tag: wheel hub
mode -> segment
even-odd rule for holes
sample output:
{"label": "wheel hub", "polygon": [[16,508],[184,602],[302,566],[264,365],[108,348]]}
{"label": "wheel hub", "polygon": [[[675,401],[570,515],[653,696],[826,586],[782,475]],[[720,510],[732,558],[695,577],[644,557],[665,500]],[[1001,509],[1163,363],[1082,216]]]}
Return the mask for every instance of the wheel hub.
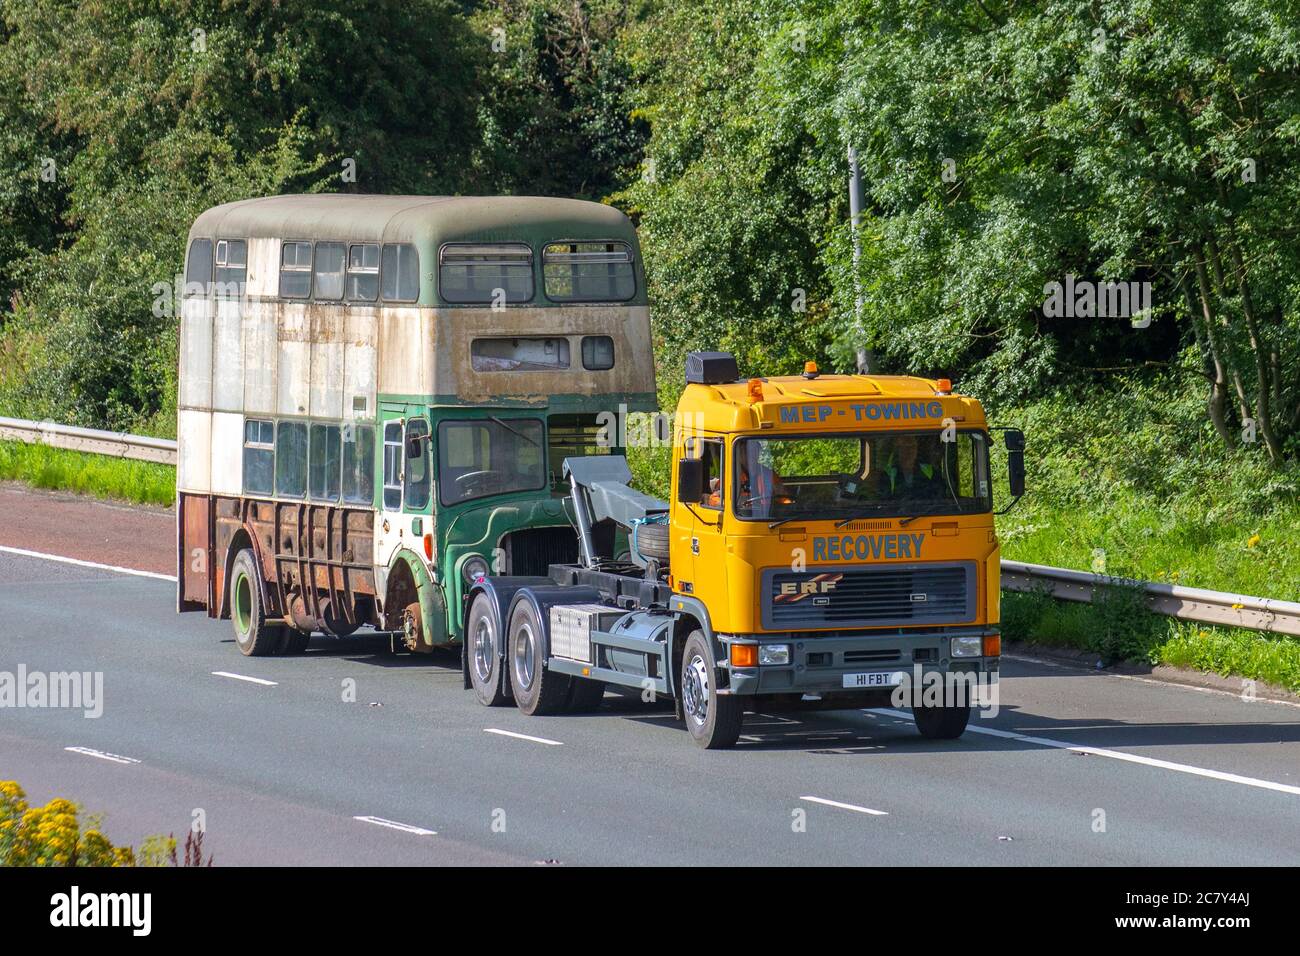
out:
{"label": "wheel hub", "polygon": [[490,621],[484,616],[477,622],[473,636],[474,662],[475,671],[481,682],[487,683],[492,673],[495,656],[494,640]]}
{"label": "wheel hub", "polygon": [[696,653],[683,669],[683,709],[697,724],[705,724],[708,715],[709,676],[707,663]]}
{"label": "wheel hub", "polygon": [[523,623],[519,628],[515,641],[514,653],[515,669],[515,676],[522,688],[531,688],[535,669],[535,656],[533,635],[529,623]]}

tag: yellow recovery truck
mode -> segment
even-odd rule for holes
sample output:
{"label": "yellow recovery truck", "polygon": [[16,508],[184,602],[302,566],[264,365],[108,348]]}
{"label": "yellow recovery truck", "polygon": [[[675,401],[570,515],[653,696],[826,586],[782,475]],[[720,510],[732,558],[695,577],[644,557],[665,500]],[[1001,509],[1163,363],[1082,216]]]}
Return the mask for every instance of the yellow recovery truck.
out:
{"label": "yellow recovery truck", "polygon": [[[745,711],[910,705],[922,736],[956,738],[966,728],[974,695],[996,681],[999,664],[999,549],[994,528],[989,428],[979,402],[953,393],[947,380],[871,375],[821,375],[811,362],[802,376],[740,379],[732,355],[691,352],[674,425],[671,504],[632,490],[625,458],[610,455],[565,459],[570,509],[579,540],[579,563],[551,565],[548,577],[476,577],[466,595],[465,682],[485,705],[513,702],[528,715],[598,707],[607,683],[671,697],[696,742],[707,748],[729,747],[738,740]],[[1011,502],[1024,493],[1023,434],[1004,430]],[[631,547],[621,555],[597,553],[596,540],[620,540],[604,531],[609,523],[625,529]]]}

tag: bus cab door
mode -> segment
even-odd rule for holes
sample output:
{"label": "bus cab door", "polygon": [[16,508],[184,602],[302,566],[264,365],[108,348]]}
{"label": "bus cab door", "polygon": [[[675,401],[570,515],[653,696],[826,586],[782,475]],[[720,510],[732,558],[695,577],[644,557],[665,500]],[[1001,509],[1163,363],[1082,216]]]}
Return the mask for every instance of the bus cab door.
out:
{"label": "bus cab door", "polygon": [[[382,423],[380,439],[382,446],[382,483],[379,519],[375,535],[375,561],[378,591],[388,601],[394,560],[400,551],[410,563],[420,565],[415,575],[416,585],[423,591],[434,590],[422,586],[431,581],[431,566],[435,566],[436,553],[431,546],[426,551],[426,535],[430,546],[434,543],[433,519],[430,506],[433,492],[433,449],[428,418],[418,415],[402,416],[400,412],[391,412]],[[425,611],[443,603],[430,593],[421,593],[419,602]],[[436,618],[425,624],[425,635],[442,632],[446,625]],[[399,597],[405,606],[416,601],[416,595],[404,594]],[[392,621],[401,610],[385,606],[386,615]]]}

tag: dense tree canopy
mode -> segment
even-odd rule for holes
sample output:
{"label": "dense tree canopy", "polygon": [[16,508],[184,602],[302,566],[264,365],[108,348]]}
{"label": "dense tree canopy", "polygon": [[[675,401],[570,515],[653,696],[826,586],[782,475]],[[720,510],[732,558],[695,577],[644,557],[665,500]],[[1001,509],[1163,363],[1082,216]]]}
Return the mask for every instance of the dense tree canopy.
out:
{"label": "dense tree canopy", "polygon": [[[94,424],[166,428],[173,400],[174,320],[151,309],[154,284],[176,275],[187,224],[201,208],[237,197],[294,190],[553,194],[616,201],[637,218],[643,238],[666,401],[688,347],[732,348],[748,371],[794,371],[806,357],[847,369],[864,346],[881,369],[946,374],[993,403],[1020,403],[1065,389],[1117,388],[1127,374],[1155,376],[1204,403],[1204,431],[1225,447],[1277,461],[1300,453],[1300,252],[1294,213],[1300,193],[1300,4],[1292,0],[973,0],[967,4],[921,0],[483,0],[458,4],[446,0],[35,0],[5,3],[0,26],[0,158],[10,173],[0,184],[0,287],[8,304],[0,337],[0,410]],[[1068,281],[1088,290],[1106,283],[1150,283],[1150,316],[1096,316],[1081,302],[1045,308],[1051,288]],[[853,267],[844,157],[852,145],[860,157],[865,194],[860,263]]]}

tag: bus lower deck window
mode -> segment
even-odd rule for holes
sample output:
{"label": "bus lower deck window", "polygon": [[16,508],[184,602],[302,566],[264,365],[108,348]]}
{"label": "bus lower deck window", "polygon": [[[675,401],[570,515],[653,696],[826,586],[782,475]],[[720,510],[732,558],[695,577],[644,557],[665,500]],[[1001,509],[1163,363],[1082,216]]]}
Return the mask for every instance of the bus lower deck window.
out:
{"label": "bus lower deck window", "polygon": [[279,292],[281,297],[290,298],[307,298],[311,293],[311,242],[283,242],[282,249]]}
{"label": "bus lower deck window", "polygon": [[248,419],[245,422],[243,460],[243,489],[245,494],[271,494],[273,486],[274,446],[274,422],[270,420]]}
{"label": "bus lower deck window", "polygon": [[301,498],[306,494],[307,472],[308,427],[304,422],[282,422],[278,423],[276,432],[275,471],[275,494],[289,497]]}
{"label": "bus lower deck window", "polygon": [[400,508],[402,492],[401,483],[402,464],[404,455],[404,445],[402,435],[402,425],[400,421],[391,421],[384,424],[384,442],[383,505],[386,510],[396,510]]}
{"label": "bus lower deck window", "polygon": [[309,496],[314,500],[327,501],[338,501],[340,492],[340,425],[312,423],[310,438]]}
{"label": "bus lower deck window", "polygon": [[342,431],[342,495],[345,503],[368,504],[373,503],[374,455],[374,426],[357,424],[344,424]]}

